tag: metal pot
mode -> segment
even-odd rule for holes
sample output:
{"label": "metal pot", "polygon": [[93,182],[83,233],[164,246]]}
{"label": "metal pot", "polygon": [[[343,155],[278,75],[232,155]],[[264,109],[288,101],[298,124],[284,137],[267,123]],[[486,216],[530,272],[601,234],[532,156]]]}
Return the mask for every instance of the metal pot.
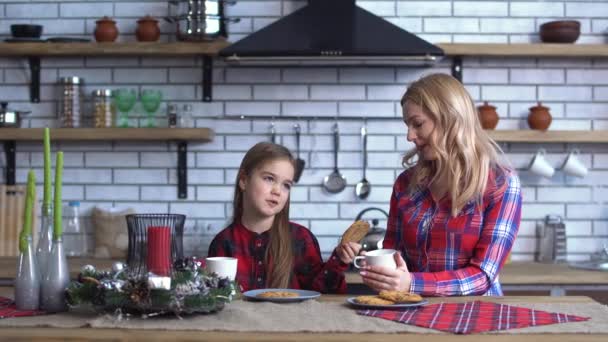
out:
{"label": "metal pot", "polygon": [[234,5],[236,1],[216,0],[211,1],[195,0],[175,0],[169,2],[176,7],[176,14],[165,18],[168,22],[176,23],[176,34],[179,41],[199,41],[212,40],[222,37],[227,38],[226,23],[235,23],[241,20],[237,18],[224,18],[224,5]]}
{"label": "metal pot", "polygon": [[[382,247],[382,243],[387,229],[383,228],[377,227],[379,223],[379,219],[375,218],[371,220],[372,226],[370,230],[362,240],[361,242],[362,246],[362,250],[369,251],[383,248]],[[380,211],[388,220],[388,213],[382,209],[375,207],[371,207],[363,210],[357,215],[356,220],[360,220],[363,216],[363,215],[369,211]]]}
{"label": "metal pot", "polygon": [[8,102],[0,102],[0,127],[8,127],[17,128],[21,126],[22,117],[30,113],[29,111],[16,111],[8,109]]}

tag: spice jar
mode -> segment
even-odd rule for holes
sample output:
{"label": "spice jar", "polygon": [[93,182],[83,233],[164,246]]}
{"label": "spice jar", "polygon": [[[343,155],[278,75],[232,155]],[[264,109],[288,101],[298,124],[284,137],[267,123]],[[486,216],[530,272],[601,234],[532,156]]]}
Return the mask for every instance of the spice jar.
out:
{"label": "spice jar", "polygon": [[112,127],[113,125],[115,115],[115,111],[114,107],[112,103],[112,91],[109,89],[99,89],[93,91],[92,94],[94,126],[96,128],[105,128]]}
{"label": "spice jar", "polygon": [[58,113],[61,127],[70,128],[76,128],[81,126],[82,108],[82,87],[83,79],[75,76],[65,77],[60,79],[60,87],[61,91],[60,102],[60,107]]}

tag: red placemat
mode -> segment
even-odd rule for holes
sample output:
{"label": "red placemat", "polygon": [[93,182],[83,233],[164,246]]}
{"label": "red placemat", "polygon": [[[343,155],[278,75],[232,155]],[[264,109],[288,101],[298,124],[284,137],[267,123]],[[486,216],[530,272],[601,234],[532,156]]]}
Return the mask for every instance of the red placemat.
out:
{"label": "red placemat", "polygon": [[502,330],[560,323],[585,321],[591,318],[559,313],[555,313],[496,303],[479,301],[462,303],[441,303],[397,311],[389,310],[357,310],[358,314],[386,319],[427,328],[460,334],[466,334]]}
{"label": "red placemat", "polygon": [[0,318],[22,317],[29,316],[33,316],[47,314],[43,311],[37,310],[18,310],[15,303],[12,299],[5,297],[0,297]]}

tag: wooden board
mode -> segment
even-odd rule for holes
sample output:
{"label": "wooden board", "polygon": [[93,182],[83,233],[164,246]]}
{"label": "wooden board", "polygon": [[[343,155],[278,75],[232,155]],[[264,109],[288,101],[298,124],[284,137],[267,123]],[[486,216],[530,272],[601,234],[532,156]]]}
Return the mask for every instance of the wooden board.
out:
{"label": "wooden board", "polygon": [[[24,207],[25,207],[26,185],[13,185],[15,186],[0,185],[0,256],[19,256],[18,243],[19,235],[23,227]],[[33,217],[32,221],[33,227],[33,246],[35,246],[38,228],[36,224],[36,210],[32,213]],[[33,202],[36,203],[36,198]]]}
{"label": "wooden board", "polygon": [[608,46],[604,44],[561,44],[539,43],[528,44],[528,43],[507,44],[493,43],[439,43],[438,46],[443,49],[447,56],[484,56],[507,57],[521,56],[524,57],[556,57],[560,58],[567,57],[608,57]]}

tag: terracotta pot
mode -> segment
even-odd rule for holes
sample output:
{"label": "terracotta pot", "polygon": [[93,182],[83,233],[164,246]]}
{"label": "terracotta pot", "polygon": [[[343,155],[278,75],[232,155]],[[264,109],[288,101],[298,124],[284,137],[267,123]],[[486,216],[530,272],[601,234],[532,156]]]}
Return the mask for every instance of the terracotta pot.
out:
{"label": "terracotta pot", "polygon": [[145,16],[137,21],[136,37],[138,41],[145,42],[153,42],[158,40],[160,36],[160,30],[158,25],[158,21],[154,18],[150,16]]}
{"label": "terracotta pot", "polygon": [[97,42],[114,42],[118,36],[119,32],[116,26],[116,22],[110,18],[105,16],[101,19],[96,21],[96,28],[94,34]]}
{"label": "terracotta pot", "polygon": [[549,108],[541,105],[541,102],[538,102],[537,106],[531,107],[529,108],[530,112],[528,119],[528,124],[531,129],[540,130],[544,131],[548,129],[550,125],[552,120],[552,116],[549,112]]}
{"label": "terracotta pot", "polygon": [[499,120],[499,117],[496,111],[496,107],[491,105],[490,106],[486,100],[483,105],[479,106],[478,107],[479,120],[483,129],[491,129],[489,130],[495,129]]}

